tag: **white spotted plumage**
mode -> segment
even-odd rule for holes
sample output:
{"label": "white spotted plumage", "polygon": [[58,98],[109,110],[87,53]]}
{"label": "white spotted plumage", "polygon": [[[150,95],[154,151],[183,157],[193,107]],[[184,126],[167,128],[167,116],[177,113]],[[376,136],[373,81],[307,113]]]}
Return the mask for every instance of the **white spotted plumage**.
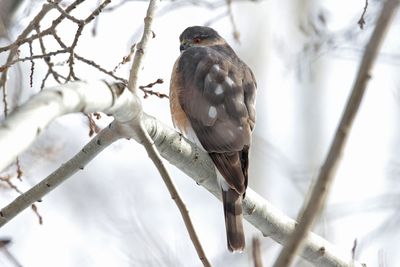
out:
{"label": "white spotted plumage", "polygon": [[215,94],[218,95],[222,94],[223,92],[223,88],[219,83],[215,89]]}
{"label": "white spotted plumage", "polygon": [[229,76],[225,78],[225,81],[229,87],[232,87],[230,88],[234,87],[235,84],[233,80],[232,80]]}
{"label": "white spotted plumage", "polygon": [[216,118],[217,114],[217,110],[216,107],[212,106],[211,105],[208,112],[208,116],[213,119]]}

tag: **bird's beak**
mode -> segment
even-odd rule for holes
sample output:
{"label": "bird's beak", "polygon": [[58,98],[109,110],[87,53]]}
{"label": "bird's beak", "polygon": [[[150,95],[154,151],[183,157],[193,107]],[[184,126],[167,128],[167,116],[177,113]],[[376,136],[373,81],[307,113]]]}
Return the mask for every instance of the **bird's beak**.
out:
{"label": "bird's beak", "polygon": [[184,40],[183,40],[180,45],[180,51],[182,52],[187,49],[190,45],[188,41]]}

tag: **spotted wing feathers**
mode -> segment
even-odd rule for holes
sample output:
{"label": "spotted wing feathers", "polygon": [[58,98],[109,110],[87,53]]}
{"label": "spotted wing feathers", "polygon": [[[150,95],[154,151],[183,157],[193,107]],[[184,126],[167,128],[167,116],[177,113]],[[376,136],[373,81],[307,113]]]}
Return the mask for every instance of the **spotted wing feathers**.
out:
{"label": "spotted wing feathers", "polygon": [[[255,91],[255,83],[250,70],[246,65],[237,58],[233,51],[234,58],[227,54],[224,49],[211,48],[207,47],[197,47],[186,50],[181,56],[178,63],[177,70],[182,75],[182,91],[179,96],[179,101],[200,141],[206,151],[220,153],[224,152],[239,151],[246,145],[250,145],[250,136],[252,125],[249,121],[255,119],[250,117],[255,113],[246,105],[253,105]],[[250,92],[245,92],[246,87],[251,89],[254,93]]]}

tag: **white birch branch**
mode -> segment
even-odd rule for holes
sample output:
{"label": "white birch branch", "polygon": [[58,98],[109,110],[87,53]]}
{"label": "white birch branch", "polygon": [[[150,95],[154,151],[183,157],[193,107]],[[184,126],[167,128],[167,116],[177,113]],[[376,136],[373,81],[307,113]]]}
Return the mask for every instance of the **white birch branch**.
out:
{"label": "white birch branch", "polygon": [[[216,177],[214,165],[206,152],[200,149],[174,130],[148,115],[143,114],[143,124],[161,155],[213,194],[220,199],[220,192]],[[0,228],[19,213],[36,201],[42,198],[53,189],[84,166],[107,146],[119,138],[132,137],[140,141],[139,137],[135,136],[135,130],[128,124],[113,121],[109,127],[103,130],[78,153],[69,161],[37,185],[16,199],[0,211]],[[266,236],[270,237],[280,244],[285,244],[286,240],[295,227],[295,221],[285,215],[256,193],[249,188],[243,204],[245,218]],[[349,253],[345,254],[324,239],[311,233],[305,241],[305,247],[300,256],[318,266],[339,267],[361,267],[360,263],[353,263]],[[116,102],[124,101],[130,107],[121,110],[136,110],[133,106],[137,100],[129,97],[125,98],[120,95]],[[29,117],[29,121],[25,120],[17,120],[10,131],[20,128],[18,124],[30,124],[37,125],[36,118]],[[84,87],[92,88],[97,87],[92,84],[79,82],[79,86],[69,84],[67,88],[76,87],[85,91]],[[61,110],[64,105],[59,100],[52,103],[59,108],[52,107],[52,110]],[[118,118],[128,118],[136,113],[129,114],[118,114]],[[104,102],[100,101],[106,110],[114,110]],[[0,151],[4,151],[4,142],[0,142]],[[26,107],[22,106],[16,113],[21,110],[26,114]],[[87,104],[85,110],[94,111]],[[66,85],[52,89],[57,91]],[[109,105],[115,108],[118,104],[112,105],[112,100]],[[15,114],[17,119],[22,114]],[[41,102],[45,107],[48,103]],[[133,95],[126,90],[129,96]],[[111,90],[107,87],[103,89]],[[100,87],[99,83],[95,83]]]}
{"label": "white birch branch", "polygon": [[116,115],[121,119],[125,118],[130,119],[134,110],[120,108],[123,106],[134,106],[135,99],[130,92],[117,85],[109,86],[104,82],[98,81],[96,82],[76,82],[50,88],[44,90],[30,98],[26,103],[19,107],[0,124],[0,171],[13,162],[20,153],[27,149],[30,145],[49,123],[56,118],[68,113],[81,112],[87,113],[92,112],[102,112]]}
{"label": "white birch branch", "polygon": [[[220,191],[215,172],[215,168],[208,154],[186,139],[182,135],[150,116],[144,114],[144,124],[149,133],[162,156],[189,176],[196,181],[196,183],[204,187],[221,201]],[[263,233],[264,236],[269,237],[281,244],[284,245],[287,239],[294,230],[296,223],[294,220],[284,214],[270,203],[250,188],[246,189],[246,196],[243,202],[244,214],[244,218]],[[349,253],[345,253],[321,237],[311,232],[310,235],[306,238],[304,248],[300,255],[306,260],[312,263],[316,266],[337,267],[363,267],[360,263],[353,261]]]}

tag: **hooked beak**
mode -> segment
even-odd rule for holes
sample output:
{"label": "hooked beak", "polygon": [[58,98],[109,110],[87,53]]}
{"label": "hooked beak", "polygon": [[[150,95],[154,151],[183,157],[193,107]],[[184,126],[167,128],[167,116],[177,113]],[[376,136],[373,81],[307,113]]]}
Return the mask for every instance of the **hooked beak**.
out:
{"label": "hooked beak", "polygon": [[182,52],[188,48],[190,46],[189,42],[185,41],[182,41],[180,45],[180,52]]}

